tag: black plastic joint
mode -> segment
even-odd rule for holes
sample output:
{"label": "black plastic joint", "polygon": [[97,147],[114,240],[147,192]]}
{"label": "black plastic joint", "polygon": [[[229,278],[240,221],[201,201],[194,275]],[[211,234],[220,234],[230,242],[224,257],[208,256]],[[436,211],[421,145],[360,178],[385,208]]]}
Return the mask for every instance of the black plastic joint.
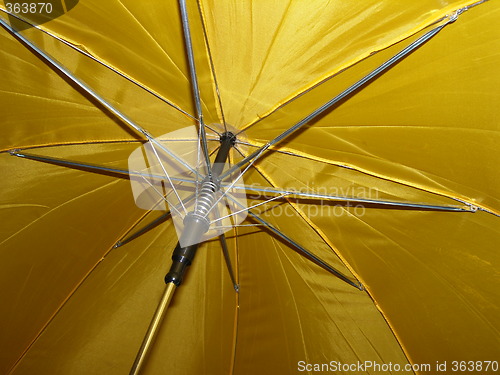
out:
{"label": "black plastic joint", "polygon": [[233,147],[236,142],[236,139],[237,141],[236,135],[231,132],[227,131],[229,132],[224,132],[224,133],[220,135],[219,141],[222,143],[223,143],[228,140]]}
{"label": "black plastic joint", "polygon": [[172,264],[169,271],[165,277],[165,284],[173,283],[177,286],[181,285],[186,270],[191,264],[196,252],[197,248],[197,244],[183,247],[178,243],[172,254]]}

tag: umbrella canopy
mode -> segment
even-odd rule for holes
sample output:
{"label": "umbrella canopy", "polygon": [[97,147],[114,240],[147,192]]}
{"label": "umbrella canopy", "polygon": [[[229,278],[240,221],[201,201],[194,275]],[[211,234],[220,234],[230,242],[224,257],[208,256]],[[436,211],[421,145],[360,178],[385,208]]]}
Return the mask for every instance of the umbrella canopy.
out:
{"label": "umbrella canopy", "polygon": [[[128,179],[115,171],[128,169],[128,156],[150,139],[129,124],[139,124],[152,138],[199,124],[202,111],[208,154],[217,152],[219,134],[229,130],[238,137],[228,161],[242,164],[248,157],[360,80],[370,77],[295,131],[257,157],[244,174],[245,186],[373,200],[367,203],[283,197],[255,208],[256,215],[365,288],[358,290],[308,259],[252,216],[225,234],[239,292],[235,292],[218,238],[203,242],[181,288],[176,293],[143,370],[144,374],[283,374],[314,371],[317,365],[399,365],[404,373],[429,373],[444,363],[449,371],[459,361],[475,361],[471,372],[493,373],[500,353],[499,231],[499,129],[496,105],[500,100],[499,1],[427,0],[416,2],[390,1],[192,1],[187,8],[200,99],[193,100],[192,68],[186,50],[181,13],[176,1],[82,1],[53,21],[17,33],[8,26],[14,16],[30,21],[30,14],[7,15],[7,6],[0,5],[3,26],[0,33],[1,179],[0,284],[3,305],[0,311],[0,372],[8,374],[123,374],[129,371],[163,291],[172,251],[179,239],[170,218],[128,242],[128,237],[164,214],[137,207]],[[458,209],[452,210],[382,204],[391,201]],[[248,207],[268,200],[248,190]],[[76,77],[100,96],[92,96],[70,77]],[[378,373],[380,368],[347,368],[352,372]],[[51,159],[51,164],[25,158],[28,154]],[[115,170],[97,174],[92,165],[106,166]],[[50,56],[69,72],[69,76],[49,62]],[[80,166],[63,165],[54,158],[77,162]],[[30,47],[31,42],[47,54],[44,58]],[[114,110],[125,113],[130,122],[116,117]],[[398,61],[382,65],[407,49]]]}

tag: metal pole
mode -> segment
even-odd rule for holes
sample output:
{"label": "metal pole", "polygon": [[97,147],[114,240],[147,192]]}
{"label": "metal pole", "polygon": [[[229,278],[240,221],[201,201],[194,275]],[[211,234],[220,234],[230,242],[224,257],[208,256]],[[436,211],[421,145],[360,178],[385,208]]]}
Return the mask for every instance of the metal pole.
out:
{"label": "metal pole", "polygon": [[[307,258],[319,265],[323,268],[336,276],[340,279],[352,286],[362,291],[364,290],[363,285],[359,282],[352,281],[350,278],[339,271],[309,251],[269,223],[256,214],[249,210],[248,211],[249,215],[262,224],[278,236],[280,237],[298,250],[298,252],[302,254]],[[242,204],[228,195],[228,198],[232,201],[237,205],[243,208]]]}
{"label": "metal pole", "polygon": [[202,148],[209,176],[212,172],[211,171],[209,155],[204,121],[202,109],[202,104],[198,82],[198,79],[193,48],[188,14],[186,0],[179,0],[179,4],[184,35],[185,45],[188,59],[192,88],[195,104],[197,117],[199,124],[201,136]]}
{"label": "metal pole", "polygon": [[167,284],[161,300],[156,310],[140,349],[137,355],[129,375],[138,375],[145,363],[146,358],[156,337],[157,334],[170,302],[176,289],[176,285],[172,283]]}
{"label": "metal pole", "polygon": [[[165,278],[165,282],[167,286],[149,327],[129,375],[139,375],[158,332],[173,294],[177,287],[181,285],[185,272],[192,262],[196,253],[200,239],[208,230],[210,226],[210,222],[205,216],[204,208],[211,208],[212,204],[215,199],[215,193],[219,188],[216,183],[227,159],[231,148],[235,142],[235,136],[231,133],[225,133],[220,137],[221,146],[215,160],[212,175],[202,183],[212,188],[208,189],[201,188],[199,194],[201,203],[202,199],[201,197],[204,193],[209,199],[211,194],[213,202],[204,206],[200,203],[194,211],[188,214],[185,219],[185,226],[180,238],[172,254],[172,264],[170,269]],[[184,246],[181,244],[189,244]]]}
{"label": "metal pole", "polygon": [[[147,92],[168,105],[194,120],[198,120],[196,118],[179,107],[172,103],[144,85],[123,73],[118,70],[105,62],[99,59],[87,52],[81,49],[77,46],[54,34],[49,31],[44,29],[37,25],[22,17],[17,14],[9,12],[4,9],[0,9],[0,11],[5,12],[9,16],[17,19],[45,34],[58,41],[64,44],[72,49],[94,61],[108,69]],[[64,1],[61,3],[64,4]]]}
{"label": "metal pole", "polygon": [[155,144],[162,150],[192,172],[198,175],[197,171],[191,168],[191,166],[182,159],[172,152],[152,136],[148,131],[137,124],[107,101],[84,82],[78,78],[59,62],[37,46],[32,42],[14,29],[4,20],[0,16],[0,25],[15,38],[20,41],[29,49],[41,58],[57,71],[66,77],[93,98],[124,123],[146,137],[151,143],[151,145]]}
{"label": "metal pole", "polygon": [[230,175],[235,171],[246,164],[261,157],[270,147],[280,142],[294,133],[308,123],[319,116],[339,102],[379,76],[399,61],[429,40],[443,29],[448,24],[455,21],[457,19],[452,17],[439,26],[427,32],[388,60],[342,92],[315,110],[290,128],[286,130],[246,157],[234,165],[220,177],[223,179]]}

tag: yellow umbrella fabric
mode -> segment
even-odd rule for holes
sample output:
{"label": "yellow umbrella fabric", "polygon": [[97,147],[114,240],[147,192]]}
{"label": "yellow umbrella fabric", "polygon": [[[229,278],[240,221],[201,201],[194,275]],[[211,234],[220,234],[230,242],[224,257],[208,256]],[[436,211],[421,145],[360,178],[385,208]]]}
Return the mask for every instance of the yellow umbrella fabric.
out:
{"label": "yellow umbrella fabric", "polygon": [[[374,208],[351,208],[298,200],[268,204],[260,211],[275,226],[347,275],[362,282],[366,290],[358,291],[317,266],[262,228],[242,227],[228,233],[228,242],[241,292],[235,293],[217,240],[204,243],[172,303],[143,373],[148,374],[280,374],[307,373],[305,365],[363,364],[400,365],[384,373],[433,373],[438,365],[475,361],[471,373],[494,373],[485,361],[500,361],[499,230],[499,125],[497,112],[500,58],[499,1],[491,0],[475,5],[387,72],[271,151],[245,174],[245,183],[343,195],[447,205],[463,202],[479,209],[473,213]],[[8,374],[128,374],[161,294],[177,236],[170,220],[123,246],[114,249],[116,242],[157,215],[137,208],[127,179],[13,157],[8,153],[19,148],[41,155],[127,169],[127,156],[145,140],[69,82],[2,28],[0,35],[1,170],[0,291],[0,372]],[[473,1],[203,1],[188,3],[205,122],[220,130],[224,121],[239,133],[240,150],[245,156],[281,133],[458,10],[477,3]],[[33,27],[21,32],[156,137],[195,124],[191,86],[178,5],[175,1],[81,1],[70,12],[40,26],[48,35]],[[153,91],[160,99],[52,37],[63,39]],[[234,149],[231,160],[242,160],[242,155]],[[373,368],[363,368],[360,373],[381,373]],[[253,197],[249,204],[261,202],[263,198]]]}

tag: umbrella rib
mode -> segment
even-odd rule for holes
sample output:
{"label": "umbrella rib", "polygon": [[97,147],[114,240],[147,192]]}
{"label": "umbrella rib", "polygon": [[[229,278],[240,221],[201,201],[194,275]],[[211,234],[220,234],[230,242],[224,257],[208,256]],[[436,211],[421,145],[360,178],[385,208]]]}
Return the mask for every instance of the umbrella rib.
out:
{"label": "umbrella rib", "polygon": [[[219,237],[220,239],[223,253],[226,263],[235,291],[239,294],[239,285],[237,281],[236,274],[233,268],[225,235],[223,231],[226,228],[220,227],[215,227],[213,228],[221,232]],[[221,216],[220,215],[219,207],[215,207],[215,212],[217,217]],[[233,225],[229,228],[231,228],[235,231],[235,235],[237,235],[235,226],[237,225]],[[228,153],[228,160],[231,164],[231,153]]]}
{"label": "umbrella rib", "polygon": [[[150,230],[154,228],[168,219],[171,215],[171,211],[167,211],[167,212],[163,214],[149,223],[143,227],[130,234],[131,230],[127,232],[118,240],[114,246],[114,248],[120,247],[128,243],[144,234]],[[157,202],[146,214],[141,220],[145,218],[145,216],[151,213],[159,204],[163,199]],[[190,201],[194,198],[195,194],[193,194],[188,197],[184,199],[184,203],[188,203]],[[174,209],[178,212],[177,205]]]}
{"label": "umbrella rib", "polygon": [[[144,144],[146,140],[136,139],[118,139],[116,140],[102,140],[98,141],[94,140],[84,141],[72,141],[64,142],[50,143],[35,145],[27,145],[22,148],[19,147],[0,149],[0,153],[8,152],[9,153],[15,152],[21,150],[25,150],[40,149],[58,147],[71,146],[94,145],[121,144],[130,144],[137,143]],[[191,142],[195,142],[199,139],[161,139],[161,137],[157,139],[161,142]],[[215,141],[219,142],[219,139],[209,139],[209,141]]]}
{"label": "umbrella rib", "polygon": [[221,116],[225,132],[228,132],[225,116],[222,103],[218,82],[215,70],[215,66],[213,61],[213,57],[208,38],[208,35],[205,23],[205,19],[203,13],[201,2],[197,0],[197,3],[201,21],[202,28],[205,44],[207,49],[210,67],[214,82],[215,89],[218,101],[218,104],[221,112]]}
{"label": "umbrella rib", "polygon": [[[19,150],[13,150],[9,153],[13,156],[31,160],[54,164],[77,169],[87,169],[92,171],[92,172],[104,174],[116,174],[125,177],[135,176],[136,177],[146,177],[154,179],[164,180],[165,177],[161,175],[152,174],[136,171],[118,168],[114,168],[88,163],[84,163],[65,159],[32,154],[23,152]],[[186,178],[171,177],[172,181],[180,182],[195,183],[195,180]]]}
{"label": "umbrella rib", "polygon": [[[247,211],[250,215],[250,216],[262,224],[266,227],[272,232],[279,237],[291,245],[299,251],[303,255],[307,258],[312,260],[323,268],[348,284],[360,290],[365,290],[361,283],[352,281],[351,279],[309,251],[268,222],[256,214],[251,211]],[[229,199],[241,207],[245,207],[235,199],[233,199],[229,194],[228,197]]]}
{"label": "umbrella rib", "polygon": [[[446,206],[421,203],[403,202],[382,200],[363,198],[357,198],[324,194],[309,193],[292,190],[283,190],[271,188],[260,188],[253,186],[249,186],[245,187],[241,186],[234,187],[234,189],[279,194],[279,195],[269,200],[269,201],[278,199],[287,196],[293,196],[297,198],[340,201],[341,202],[365,204],[384,205],[395,207],[420,209],[425,210],[447,211],[456,212],[476,212],[478,208],[468,206],[467,208],[458,206]],[[269,202],[267,201],[256,205],[256,206]],[[218,221],[224,218],[221,218],[214,221]]]}
{"label": "umbrella rib", "polygon": [[[159,217],[154,220],[143,227],[132,233],[123,237],[117,241],[114,247],[117,248],[122,246],[128,243],[146,233],[150,230],[156,227],[160,224],[167,220],[171,214],[169,210],[163,214]],[[153,211],[151,210],[149,213]]]}
{"label": "umbrella rib", "polygon": [[[233,269],[229,252],[226,239],[224,232],[222,232],[221,228],[213,228],[217,230],[222,249],[223,254],[225,261],[231,280],[231,281],[236,292],[239,292],[239,287],[236,281],[235,275]],[[217,206],[214,210],[215,214],[218,218],[220,216],[220,212]]]}
{"label": "umbrella rib", "polygon": [[289,137],[302,127],[328,110],[340,101],[354,93],[377,77],[433,37],[447,25],[455,20],[455,17],[448,17],[447,21],[441,25],[429,31],[423,35],[382,64],[349,87],[321,106],[294,125],[281,133],[263,146],[236,164],[222,175],[222,179],[233,172],[238,168],[248,163],[253,160],[257,160],[262,154],[275,144],[280,142]]}
{"label": "umbrella rib", "polygon": [[[126,243],[130,242],[131,240],[136,238],[140,236],[139,235],[135,236],[133,234],[129,236],[129,235],[135,227],[136,226],[143,221],[146,217],[152,213],[155,209],[164,200],[158,200],[152,208],[147,211],[135,222],[134,226],[128,228],[122,236],[118,239],[113,247],[113,249],[122,246]],[[135,231],[134,234],[139,232],[140,231]],[[134,237],[129,240],[128,237]],[[166,214],[170,214],[169,210]]]}
{"label": "umbrella rib", "polygon": [[[160,141],[165,142],[196,142],[200,140],[198,139],[161,139],[161,137],[156,138]],[[207,141],[219,141],[219,139],[213,138],[207,138]]]}
{"label": "umbrella rib", "polygon": [[182,25],[184,34],[184,38],[190,73],[192,90],[195,103],[197,120],[200,128],[202,147],[208,173],[209,177],[211,174],[211,166],[206,137],[206,133],[202,110],[200,92],[198,82],[198,78],[194,58],[194,54],[191,37],[191,33],[186,3],[186,0],[179,0],[179,4],[180,8]]}
{"label": "umbrella rib", "polygon": [[144,136],[152,143],[156,144],[161,149],[183,165],[192,172],[196,173],[196,171],[188,164],[183,160],[169,150],[157,140],[146,130],[137,124],[99,95],[88,85],[79,79],[59,62],[38,47],[32,42],[24,36],[17,32],[4,20],[0,16],[0,25],[14,37],[29,49],[70,80],[94,99],[115,116],[128,126]]}
{"label": "umbrella rib", "polygon": [[[122,139],[120,140],[113,140],[91,141],[72,142],[62,143],[50,143],[35,145],[26,145],[22,150],[34,149],[40,149],[56,147],[72,146],[91,145],[119,144],[121,143],[125,144],[132,143],[144,143],[144,140],[130,140]],[[21,150],[19,147],[8,147],[10,148],[1,149],[0,153],[4,153],[6,152],[10,153],[15,152]]]}
{"label": "umbrella rib", "polygon": [[[347,262],[346,261],[330,243],[324,237],[322,233],[321,233],[315,228],[311,225],[311,223],[306,220],[305,219],[299,210],[290,202],[288,202],[291,206],[302,218],[319,236],[332,250],[344,264],[349,270],[351,270],[352,274],[355,275],[354,271],[349,267]],[[273,182],[267,177],[264,174],[258,167],[254,166],[254,168],[271,186],[275,186]],[[358,281],[359,285],[364,289],[362,283]],[[240,150],[239,150],[235,147],[238,152],[243,156],[244,156],[241,152]]]}
{"label": "umbrella rib", "polygon": [[[275,112],[281,109],[290,103],[296,100],[302,96],[313,90],[317,87],[330,80],[336,76],[350,68],[352,65],[341,70],[336,72],[317,83],[297,93],[292,97],[266,114],[257,118],[244,126],[237,134],[237,135],[247,130]],[[447,18],[453,22],[457,19],[458,16],[468,10],[490,0],[479,0],[477,2],[459,9],[450,15],[441,18],[426,26],[430,27],[441,22],[442,21]],[[378,52],[380,51],[373,51],[370,56]]]}
{"label": "umbrella rib", "polygon": [[[500,214],[489,208],[480,206],[476,202],[472,203],[464,199],[457,198],[449,195],[444,192],[435,191],[422,187],[412,185],[401,181],[395,180],[389,177],[381,176],[371,172],[359,169],[356,167],[329,161],[319,158],[309,154],[298,154],[291,151],[286,151],[271,149],[271,151],[291,156],[303,158],[330,165],[351,170],[377,178],[388,181],[411,188],[447,198],[463,204],[467,207],[464,211],[468,212],[483,211],[498,217],[500,217]],[[246,142],[236,141],[238,143],[258,148],[261,146],[259,146]],[[244,157],[246,156],[235,146],[238,152]],[[238,185],[235,189],[242,189]],[[459,206],[450,206],[454,208]]]}
{"label": "umbrella rib", "polygon": [[[232,186],[232,188],[239,190],[252,191],[277,194],[280,195],[270,200],[278,199],[287,196],[293,196],[297,198],[325,200],[330,200],[351,203],[382,205],[396,207],[416,209],[455,212],[475,212],[479,209],[477,207],[463,202],[467,207],[435,205],[423,203],[403,202],[382,200],[363,198],[357,198],[325,194],[321,194],[302,192],[291,189],[284,190],[273,188],[261,188],[253,186]],[[243,156],[245,155],[235,146],[235,149]],[[225,184],[221,184],[221,187],[225,187]],[[257,205],[258,206],[267,202],[264,202]]]}
{"label": "umbrella rib", "polygon": [[225,235],[226,234],[222,233],[220,234],[219,235],[219,241],[220,239],[223,254],[226,264],[231,280],[231,281],[236,292],[239,292],[239,285],[237,284],[231,260]]}
{"label": "umbrella rib", "polygon": [[79,48],[79,47],[48,31],[18,15],[10,12],[5,9],[0,8],[0,12],[1,11],[21,21],[56,40],[57,40],[81,54],[89,58],[115,73],[130,82],[152,95],[183,114],[196,121],[198,120],[193,116],[175,104],[171,102],[154,91],[150,89],[138,81],[128,76],[117,69],[108,64],[102,60]]}
{"label": "umbrella rib", "polygon": [[210,224],[213,224],[225,219],[228,218],[238,215],[240,213],[248,211],[252,209],[260,206],[273,201],[284,197],[289,194],[291,193],[287,192],[284,192],[279,195],[249,207],[241,208],[243,209],[231,213],[222,217],[218,217],[217,219],[211,221]]}
{"label": "umbrella rib", "polygon": [[[333,162],[313,156],[309,154],[298,154],[288,151],[283,151],[272,149],[272,151],[297,157],[303,158],[330,165],[355,171],[370,176],[414,189],[443,197],[462,203],[469,208],[470,211],[477,211],[475,210],[486,212],[495,216],[500,217],[500,213],[497,212],[490,208],[479,205],[477,202],[472,202],[465,199],[457,198],[450,195],[445,192],[435,191],[425,187],[417,186],[411,184],[407,182],[396,180],[387,176],[379,175],[369,171],[360,169],[357,167]],[[247,144],[255,147],[260,147],[249,143]]]}
{"label": "umbrella rib", "polygon": [[[167,203],[168,203],[168,201],[166,197],[166,194],[162,194],[149,180],[142,176],[141,176],[147,184],[151,185],[150,186],[158,195],[162,199]],[[177,213],[181,218],[182,216],[182,215],[180,211],[174,206],[171,207],[177,212]],[[180,202],[184,208],[184,206],[181,200]]]}
{"label": "umbrella rib", "polygon": [[[154,153],[156,158],[160,164],[161,168],[162,169],[170,184],[174,192],[184,211],[187,216],[187,210],[182,201],[172,181],[170,176],[167,171],[161,159],[158,154],[156,148],[153,143],[151,143],[152,149]],[[143,178],[154,188],[154,187],[144,176]],[[196,171],[196,178],[198,178],[198,171]]]}
{"label": "umbrella rib", "polygon": [[[61,158],[51,157],[26,153],[21,150],[9,150],[10,155],[30,160],[48,163],[78,169],[89,170],[92,172],[105,175],[114,174],[118,175],[121,177],[130,179],[131,176],[144,178],[143,179],[154,188],[148,179],[154,179],[163,180],[166,178],[161,175],[145,173],[137,171],[118,168],[114,168],[88,163],[84,163]],[[170,175],[169,179],[176,182],[196,184],[198,181],[187,178],[171,177]],[[212,151],[211,154],[215,153],[220,148],[218,147]],[[180,202],[184,208],[181,200]]]}
{"label": "umbrella rib", "polygon": [[[308,226],[320,237],[323,242],[327,244],[330,248],[337,256],[339,258],[346,268],[350,270],[353,276],[357,279],[356,273],[354,271],[349,265],[348,263],[331,242],[327,240],[322,232],[317,228],[312,225],[310,221],[306,220],[307,215],[306,217],[305,213],[289,201],[288,202],[290,205]],[[274,182],[269,179],[258,167],[254,166],[254,168],[271,186],[275,186]],[[357,280],[360,286],[364,289],[362,283]]]}

